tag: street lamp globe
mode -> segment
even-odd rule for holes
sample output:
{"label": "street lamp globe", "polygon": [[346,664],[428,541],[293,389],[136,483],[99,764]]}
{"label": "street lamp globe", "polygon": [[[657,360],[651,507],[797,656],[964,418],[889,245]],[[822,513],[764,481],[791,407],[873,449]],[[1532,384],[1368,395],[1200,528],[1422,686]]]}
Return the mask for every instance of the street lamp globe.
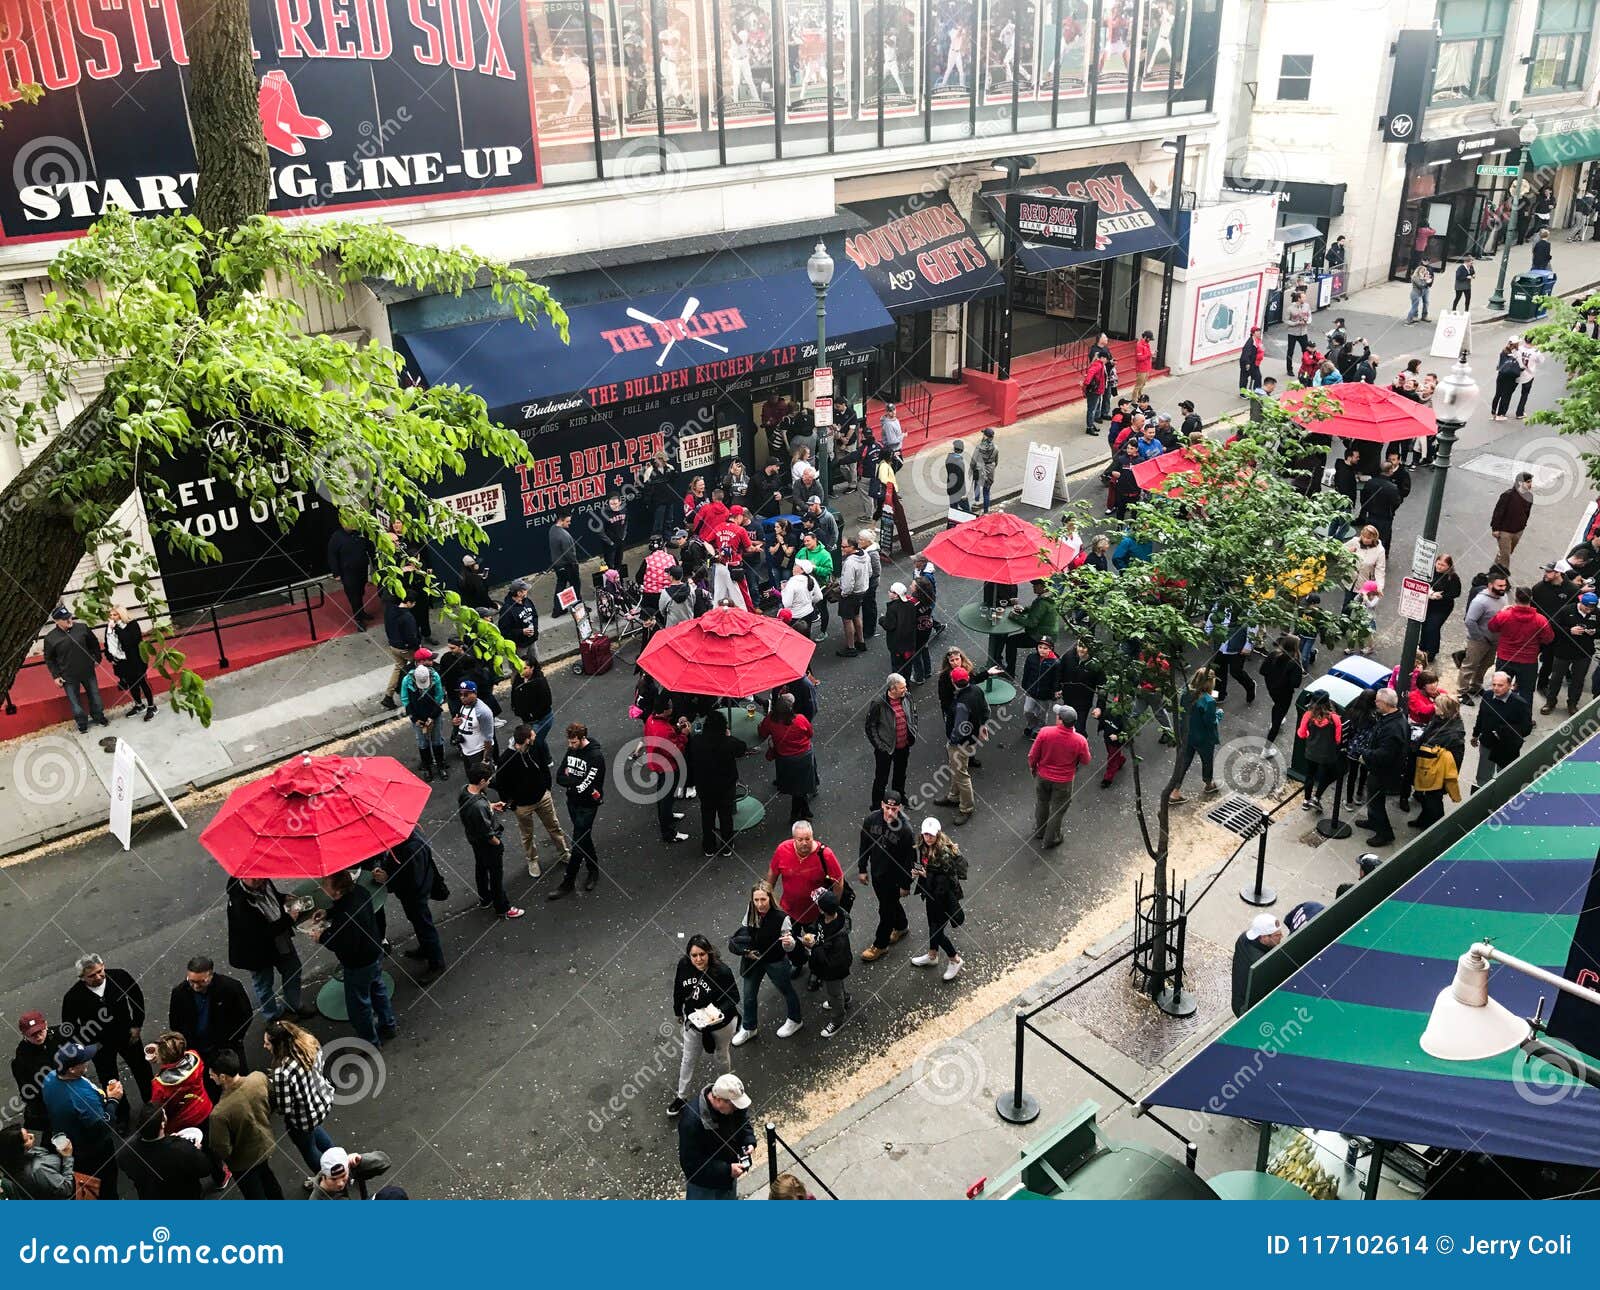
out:
{"label": "street lamp globe", "polygon": [[1518,134],[1521,143],[1525,146],[1529,145],[1538,137],[1539,129],[1537,123],[1530,120],[1523,123],[1519,129]]}
{"label": "street lamp globe", "polygon": [[1453,366],[1436,388],[1433,400],[1433,408],[1438,422],[1461,426],[1467,424],[1480,402],[1480,391],[1463,354]]}
{"label": "street lamp globe", "polygon": [[808,277],[813,287],[820,291],[827,290],[833,279],[835,265],[823,242],[819,240],[807,263],[806,269]]}

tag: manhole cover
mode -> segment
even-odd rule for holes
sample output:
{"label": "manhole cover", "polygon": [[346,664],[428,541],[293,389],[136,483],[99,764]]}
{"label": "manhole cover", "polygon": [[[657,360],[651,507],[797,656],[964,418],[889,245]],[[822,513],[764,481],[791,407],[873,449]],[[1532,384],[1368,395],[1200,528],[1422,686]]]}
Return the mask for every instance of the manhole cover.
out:
{"label": "manhole cover", "polygon": [[1225,799],[1207,813],[1206,819],[1219,824],[1243,838],[1252,837],[1266,825],[1266,817],[1263,811],[1250,799],[1241,795],[1232,795]]}

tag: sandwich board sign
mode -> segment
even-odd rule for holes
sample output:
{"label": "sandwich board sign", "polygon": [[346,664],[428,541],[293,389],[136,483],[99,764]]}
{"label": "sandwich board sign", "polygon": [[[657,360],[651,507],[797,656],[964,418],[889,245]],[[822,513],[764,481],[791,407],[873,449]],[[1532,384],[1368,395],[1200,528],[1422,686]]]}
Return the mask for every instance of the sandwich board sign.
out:
{"label": "sandwich board sign", "polygon": [[1024,472],[1021,500],[1024,504],[1043,509],[1052,507],[1058,490],[1063,499],[1067,496],[1067,477],[1059,446],[1030,442]]}

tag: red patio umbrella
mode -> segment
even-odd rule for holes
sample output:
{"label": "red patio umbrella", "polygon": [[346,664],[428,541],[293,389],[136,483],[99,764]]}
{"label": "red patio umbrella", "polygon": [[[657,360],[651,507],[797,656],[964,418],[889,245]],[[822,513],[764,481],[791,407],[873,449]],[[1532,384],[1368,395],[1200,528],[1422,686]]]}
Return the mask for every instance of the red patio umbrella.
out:
{"label": "red patio umbrella", "polygon": [[815,643],[784,623],[740,608],[721,606],[699,617],[657,632],[640,656],[637,664],[668,691],[712,697],[739,697],[770,689],[803,676],[815,651]]}
{"label": "red patio umbrella", "polygon": [[1000,584],[1019,584],[1069,568],[1078,551],[1073,543],[1051,540],[1040,528],[1009,513],[993,512],[956,525],[930,540],[923,553],[937,568],[952,576]]}
{"label": "red patio umbrella", "polygon": [[1300,423],[1310,433],[1339,436],[1351,440],[1379,443],[1432,436],[1437,432],[1434,412],[1423,405],[1399,395],[1387,387],[1358,382],[1346,382],[1317,388],[1295,388],[1281,397],[1279,404],[1292,414],[1313,393],[1320,393],[1338,404],[1340,411],[1325,420],[1306,419]]}
{"label": "red patio umbrella", "polygon": [[287,879],[321,878],[383,853],[406,838],[415,829],[431,789],[393,758],[302,754],[266,776],[235,790],[198,840],[233,876]]}
{"label": "red patio umbrella", "polygon": [[1151,491],[1162,488],[1169,479],[1186,477],[1198,472],[1198,461],[1190,446],[1185,446],[1140,462],[1134,467],[1133,475],[1142,490]]}

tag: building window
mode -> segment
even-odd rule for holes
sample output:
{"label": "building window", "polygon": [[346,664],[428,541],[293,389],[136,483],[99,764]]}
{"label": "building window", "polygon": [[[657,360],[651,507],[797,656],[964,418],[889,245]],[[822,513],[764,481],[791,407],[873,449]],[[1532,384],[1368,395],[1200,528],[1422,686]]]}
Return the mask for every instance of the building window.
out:
{"label": "building window", "polygon": [[1555,92],[1580,88],[1588,59],[1596,0],[1541,0],[1528,72],[1526,89],[1528,93]]}
{"label": "building window", "polygon": [[1432,97],[1432,103],[1484,101],[1493,99],[1510,0],[1441,0],[1437,12],[1440,37]]}
{"label": "building window", "polygon": [[1310,95],[1313,55],[1284,55],[1281,59],[1277,95],[1278,101],[1309,101]]}

